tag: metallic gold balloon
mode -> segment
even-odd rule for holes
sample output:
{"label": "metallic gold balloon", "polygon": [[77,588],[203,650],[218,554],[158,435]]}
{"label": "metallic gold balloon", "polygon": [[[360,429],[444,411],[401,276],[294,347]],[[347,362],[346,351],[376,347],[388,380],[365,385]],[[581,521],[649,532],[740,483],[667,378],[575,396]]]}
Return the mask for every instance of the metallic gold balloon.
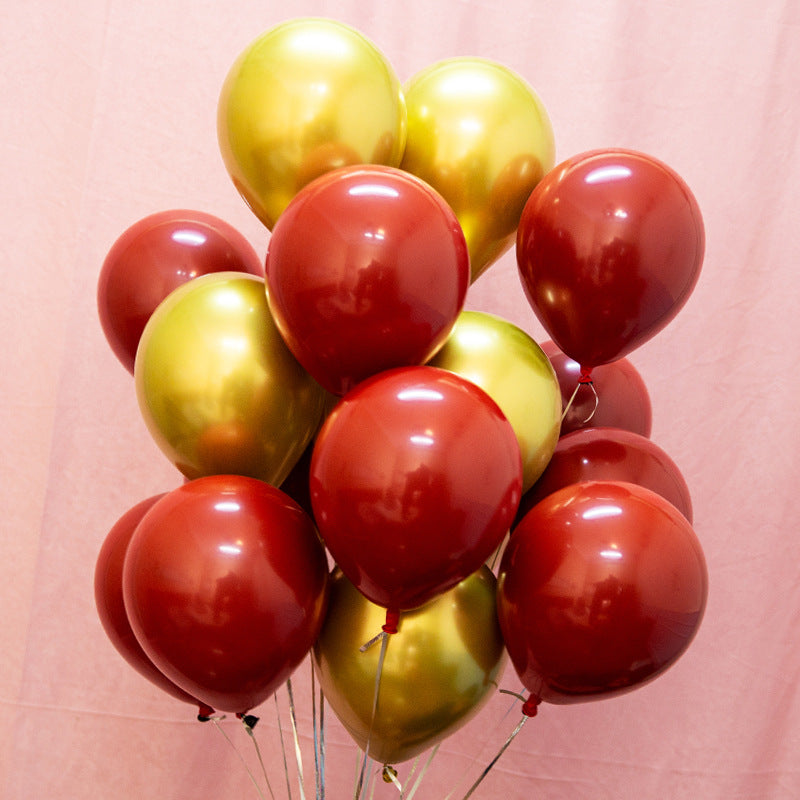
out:
{"label": "metallic gold balloon", "polygon": [[426,181],[444,197],[454,210],[462,227],[469,247],[473,282],[513,244],[523,208],[530,193],[554,163],[555,149],[552,128],[547,112],[534,90],[518,75],[507,67],[486,59],[461,57],[440,61],[419,72],[405,86],[408,121],[407,141],[401,167]]}
{"label": "metallic gold balloon", "polygon": [[155,310],[142,333],[134,368],[137,397],[144,421],[159,447],[187,478],[229,473],[255,477],[277,486],[284,480],[319,427],[326,394],[293,357],[280,336],[268,310],[264,279],[230,272],[198,277],[172,292]]}
{"label": "metallic gold balloon", "polygon": [[377,713],[372,723],[375,680],[381,646],[378,642],[363,652],[359,649],[379,632],[386,618],[386,609],[371,603],[336,569],[332,576],[329,608],[323,629],[311,653],[324,694],[340,721],[363,751],[369,738],[369,756],[384,764],[401,762],[416,756],[447,736],[471,718],[489,698],[507,661],[496,617],[495,598],[496,580],[486,566],[450,590],[417,610],[401,612],[398,632],[390,636],[381,673]]}
{"label": "metallic gold balloon", "polygon": [[458,374],[476,384],[489,394],[507,417],[517,437],[522,457],[523,471],[523,494],[535,483],[551,459],[559,438],[561,410],[561,390],[555,371],[545,353],[529,335],[513,324],[497,316],[477,311],[462,311],[446,343],[428,363]]}
{"label": "metallic gold balloon", "polygon": [[270,230],[292,197],[310,180],[338,167],[366,163],[398,166],[404,149],[406,132],[406,109],[400,84],[390,64],[372,42],[354,29],[342,23],[322,18],[299,18],[275,26],[253,41],[233,64],[223,84],[218,105],[218,139],[223,160],[236,188],[256,215]]}

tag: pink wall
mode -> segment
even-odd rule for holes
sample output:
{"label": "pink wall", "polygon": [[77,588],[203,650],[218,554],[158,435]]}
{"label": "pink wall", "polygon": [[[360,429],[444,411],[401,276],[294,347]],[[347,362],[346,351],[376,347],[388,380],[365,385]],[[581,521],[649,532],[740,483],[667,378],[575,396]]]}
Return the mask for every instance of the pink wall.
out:
{"label": "pink wall", "polygon": [[[518,71],[539,91],[554,124],[558,159],[595,147],[624,146],[648,152],[673,166],[692,188],[704,213],[708,246],[703,272],[689,303],[669,327],[630,356],[648,384],[654,411],[653,439],[677,462],[693,494],[695,528],[707,556],[711,587],[705,620],[696,640],[678,664],[654,683],[618,699],[569,707],[547,706],[523,730],[474,796],[518,798],[771,798],[800,797],[800,636],[800,540],[797,535],[798,415],[798,235],[800,18],[797,3],[776,0],[717,3],[561,2],[343,2],[235,3],[87,0],[78,6],[41,2],[9,4],[4,15],[0,70],[4,76],[2,238],[4,301],[0,371],[2,524],[0,659],[0,795],[6,799],[257,797],[236,754],[216,731],[134,673],[109,645],[96,616],[91,582],[98,548],[115,519],[140,500],[178,485],[179,477],[151,440],[139,416],[131,378],[109,351],[96,317],[95,292],[100,263],[116,237],[135,220],[155,211],[186,206],[216,214],[239,228],[263,255],[268,235],[239,199],[222,165],[216,143],[215,112],[220,84],[235,56],[261,31],[290,16],[325,15],[351,23],[379,45],[403,81],[426,65],[454,54],[491,57]],[[513,728],[517,712],[501,721],[507,702],[498,699],[498,710],[442,746],[418,797],[464,796],[463,771],[477,775]],[[471,287],[467,306],[505,316],[542,341],[544,335],[522,293],[511,253]],[[358,757],[346,734],[329,722],[329,796],[347,796]],[[258,729],[277,797],[285,796],[271,703]],[[308,672],[305,664],[295,678],[306,771],[313,778]],[[252,763],[251,745],[232,721],[226,729]],[[375,795],[391,796],[395,788],[381,784]],[[510,667],[503,684],[519,688]]]}

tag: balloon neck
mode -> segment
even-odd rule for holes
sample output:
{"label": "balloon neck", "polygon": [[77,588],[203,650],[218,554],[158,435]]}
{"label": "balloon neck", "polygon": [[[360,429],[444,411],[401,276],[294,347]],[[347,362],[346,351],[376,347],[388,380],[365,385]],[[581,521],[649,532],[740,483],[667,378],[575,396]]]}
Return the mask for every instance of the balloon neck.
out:
{"label": "balloon neck", "polygon": [[541,702],[541,698],[532,693],[522,706],[522,713],[527,717],[531,717],[536,716],[538,710],[538,706]]}
{"label": "balloon neck", "polygon": [[250,731],[255,727],[259,720],[259,717],[250,714],[240,713],[235,714],[238,720],[239,718]]}
{"label": "balloon neck", "polygon": [[400,613],[398,609],[387,609],[385,622],[381,629],[388,634],[394,634],[398,632],[399,617]]}
{"label": "balloon neck", "polygon": [[590,367],[580,366],[580,377],[578,383],[582,385],[592,384],[593,383],[591,375],[593,367],[589,366]]}
{"label": "balloon neck", "polygon": [[214,713],[214,709],[207,705],[202,703],[198,704],[198,713],[197,717],[198,721],[203,722],[208,722],[212,717]]}

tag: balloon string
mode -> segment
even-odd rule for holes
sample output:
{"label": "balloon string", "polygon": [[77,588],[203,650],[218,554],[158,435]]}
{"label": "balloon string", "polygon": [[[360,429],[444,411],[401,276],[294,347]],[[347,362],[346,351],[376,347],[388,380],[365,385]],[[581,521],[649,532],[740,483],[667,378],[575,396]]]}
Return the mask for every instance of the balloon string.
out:
{"label": "balloon string", "polygon": [[313,736],[315,768],[315,790],[316,788],[315,800],[323,800],[323,795],[324,791],[323,787],[324,777],[321,771],[323,763],[321,751],[322,734],[321,730],[322,724],[322,706],[323,702],[320,690],[320,697],[319,734],[318,727],[315,675],[313,664],[311,664],[311,692]]}
{"label": "balloon string", "polygon": [[412,786],[410,791],[407,796],[405,795],[401,795],[401,800],[413,800],[413,797],[417,790],[423,778],[426,773],[439,749],[439,743],[437,743],[432,750],[423,768]]}
{"label": "balloon string", "polygon": [[208,716],[205,721],[210,721],[232,748],[243,765],[261,800],[266,800],[266,799],[253,774],[240,751],[219,723],[225,716]]}
{"label": "balloon string", "polygon": [[322,687],[319,688],[319,697],[320,741],[320,800],[324,800],[325,796],[325,728],[324,705],[324,696]]}
{"label": "balloon string", "polygon": [[397,772],[396,769],[385,763],[382,770],[382,777],[384,782],[394,784],[398,791],[402,799],[403,796],[403,787],[397,776]]}
{"label": "balloon string", "polygon": [[295,753],[298,773],[298,780],[301,800],[305,800],[304,787],[304,779],[302,757],[298,734],[294,701],[293,698],[291,679],[287,679],[286,685],[289,701],[291,723],[295,749]]}
{"label": "balloon string", "polygon": [[579,380],[562,413],[560,421],[562,424],[574,402],[578,392],[582,386],[588,385],[593,393],[594,405],[592,410],[587,417],[580,423],[586,425],[594,417],[599,405],[599,396],[593,381],[590,376],[589,372],[582,372]]}
{"label": "balloon string", "polygon": [[242,720],[244,727],[254,746],[255,750],[270,797],[275,800],[275,797],[269,779],[265,764],[263,760],[259,745],[255,737],[253,729],[259,718],[249,715],[237,715]]}
{"label": "balloon string", "polygon": [[282,755],[287,791],[288,800],[291,800],[292,796],[288,767],[286,751],[281,722],[280,711],[278,703],[277,693],[274,694],[276,713],[276,718]]}

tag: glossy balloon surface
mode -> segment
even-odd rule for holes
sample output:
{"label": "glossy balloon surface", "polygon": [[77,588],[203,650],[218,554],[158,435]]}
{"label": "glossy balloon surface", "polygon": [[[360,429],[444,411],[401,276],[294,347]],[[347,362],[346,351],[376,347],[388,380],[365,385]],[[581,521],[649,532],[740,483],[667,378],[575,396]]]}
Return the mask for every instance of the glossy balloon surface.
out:
{"label": "glossy balloon surface", "polygon": [[571,432],[561,438],[544,473],[531,490],[523,496],[518,513],[519,520],[536,504],[552,493],[566,486],[583,481],[602,480],[622,481],[637,484],[658,493],[676,507],[691,524],[693,514],[690,492],[683,476],[675,463],[666,452],[649,439],[626,430],[611,428],[594,428]]}
{"label": "glossy balloon surface", "polygon": [[[561,389],[562,411],[567,410],[561,422],[560,436],[582,429],[602,427],[621,428],[649,438],[652,431],[652,406],[648,390],[640,373],[627,358],[621,358],[613,362],[593,368],[590,375],[594,389],[587,384],[579,385],[581,374],[580,365],[565,354],[551,341],[545,341],[541,346],[553,366]],[[577,393],[570,403],[577,386]]]}
{"label": "glossy balloon surface", "polygon": [[340,401],[321,429],[313,451],[310,473],[310,492],[316,522],[333,558],[350,580],[369,600],[390,610],[416,608],[477,570],[503,539],[518,507],[521,488],[521,460],[514,430],[493,400],[480,388],[460,376],[438,368],[421,366],[390,370],[359,385]]}
{"label": "glossy balloon surface", "polygon": [[200,277],[173,292],[156,310],[144,330],[135,366],[135,381],[140,410],[151,434],[165,455],[190,479],[213,474],[231,473],[247,475],[278,485],[284,480],[317,430],[326,394],[293,358],[269,314],[263,278],[227,273]]}
{"label": "glossy balloon surface", "polygon": [[614,696],[654,679],[679,658],[695,636],[706,606],[708,580],[704,556],[698,539],[685,517],[670,503],[650,489],[623,482],[601,481],[573,484],[547,497],[529,512],[512,533],[501,562],[498,579],[498,615],[507,650],[520,679],[533,696],[552,703],[572,703]]}
{"label": "glossy balloon surface", "polygon": [[341,395],[365,378],[392,367],[422,364],[445,342],[464,303],[469,282],[468,256],[464,236],[451,209],[435,191],[412,175],[393,168],[371,166],[339,170],[318,179],[297,195],[275,227],[269,245],[266,266],[269,305],[278,326],[292,352],[314,378],[330,392]]}
{"label": "glossy balloon surface", "polygon": [[469,248],[473,281],[513,245],[521,214],[530,193],[554,163],[555,148],[551,124],[546,110],[536,92],[516,73],[502,64],[482,58],[458,57],[436,62],[413,76],[405,87],[408,116],[408,136],[401,167],[426,181],[441,193],[454,210],[464,231]]}
{"label": "glossy balloon surface", "polygon": [[704,227],[697,202],[685,182],[668,166],[648,155],[629,150],[609,149],[579,154],[557,165],[538,185],[526,203],[517,233],[516,255],[524,291],[536,315],[558,347],[583,367],[590,368],[621,358],[661,331],[685,304],[698,279],[704,253]]}
{"label": "glossy balloon surface", "polygon": [[370,603],[337,569],[331,582],[330,605],[323,628],[313,650],[314,665],[327,701],[362,751],[369,741],[369,756],[381,764],[393,764],[411,759],[451,734],[476,714],[492,694],[507,659],[496,616],[494,575],[485,567],[421,608],[402,613],[398,632],[389,639],[381,671],[377,710],[373,721],[373,701],[380,649],[379,642],[362,653],[359,649],[381,629],[385,609]]}
{"label": "glossy balloon surface", "polygon": [[477,311],[465,311],[460,314],[453,330],[442,348],[428,363],[461,375],[484,389],[498,405],[513,426],[520,448],[523,467],[523,493],[531,488],[548,464],[559,438],[561,410],[560,386],[548,358],[536,342],[520,328],[497,316]]}
{"label": "glossy balloon surface", "polygon": [[244,712],[264,701],[285,681],[308,652],[320,630],[326,605],[328,573],[325,554],[311,520],[291,499],[277,489],[252,478],[217,475],[189,482],[157,501],[140,522],[128,546],[123,575],[124,602],[137,639],[156,666],[183,689],[219,711]]}
{"label": "glossy balloon surface", "polygon": [[166,677],[153,663],[141,647],[130,625],[124,603],[122,579],[124,562],[129,542],[138,524],[149,509],[164,495],[158,494],[138,503],[122,515],[108,533],[102,545],[96,562],[94,580],[95,601],[99,619],[107,636],[116,649],[134,669],[163,691],[179,700],[200,705],[198,701]]}
{"label": "glossy balloon surface", "polygon": [[218,105],[218,139],[223,160],[235,186],[254,213],[270,230],[295,194],[311,180],[333,169],[366,162],[398,167],[405,146],[406,112],[402,91],[395,72],[378,48],[358,31],[338,21],[318,18],[299,18],[272,27],[252,42],[232,65],[222,87]]}
{"label": "glossy balloon surface", "polygon": [[263,262],[243,235],[226,222],[210,214],[191,210],[178,209],[163,211],[143,218],[123,232],[106,255],[98,279],[97,304],[100,321],[109,346],[126,369],[133,374],[136,351],[145,325],[157,306],[173,289],[201,275],[218,272],[237,271],[260,276],[264,273]]}

